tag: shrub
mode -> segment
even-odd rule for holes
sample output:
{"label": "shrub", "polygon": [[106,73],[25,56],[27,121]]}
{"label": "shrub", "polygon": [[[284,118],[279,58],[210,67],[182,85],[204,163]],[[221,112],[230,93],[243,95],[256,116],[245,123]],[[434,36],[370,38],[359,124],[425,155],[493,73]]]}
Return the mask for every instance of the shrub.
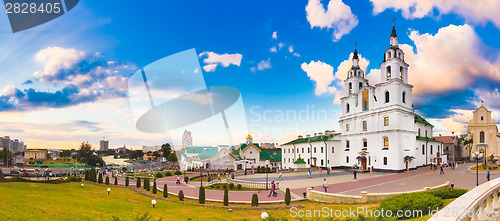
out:
{"label": "shrub", "polygon": [[149,182],[148,178],[144,178],[143,188],[146,189],[147,189],[147,183],[149,183]]}
{"label": "shrub", "polygon": [[127,186],[128,188],[129,184],[129,177],[126,177],[125,182],[125,186]]}
{"label": "shrub", "polygon": [[229,186],[230,189],[234,189],[234,183],[230,183]]}
{"label": "shrub", "polygon": [[252,196],[252,199],[251,203],[252,207],[257,207],[258,205],[258,195],[254,193]]}
{"label": "shrub", "polygon": [[89,176],[90,178],[89,173],[88,171],[85,171],[85,181],[89,181]]}
{"label": "shrub", "polygon": [[177,170],[175,171],[175,175],[181,175],[182,174],[181,171]]}
{"label": "shrub", "polygon": [[118,185],[117,176],[115,178],[114,184],[115,186]]}
{"label": "shrub", "polygon": [[165,176],[172,176],[171,172],[169,171],[168,170],[165,174]]}
{"label": "shrub", "polygon": [[291,196],[290,189],[288,188],[286,188],[285,199],[285,203],[286,205],[290,205],[291,200]]}
{"label": "shrub", "polygon": [[258,172],[256,173],[260,173],[261,172],[261,168],[262,167],[258,166],[256,171]]}
{"label": "shrub", "polygon": [[238,190],[241,190],[242,189],[242,185],[240,184],[238,184],[237,187]]}
{"label": "shrub", "polygon": [[180,201],[183,201],[184,197],[183,191],[181,189],[178,194],[178,197]]}
{"label": "shrub", "polygon": [[411,213],[409,214],[403,212],[403,217],[400,217],[400,219],[406,219],[413,218],[413,216],[423,215],[427,215],[431,209],[439,207],[443,205],[443,200],[427,192],[416,192],[414,193],[407,193],[394,196],[382,201],[378,208],[378,210],[392,211],[392,214],[397,214],[398,211],[415,211],[417,210],[422,211],[422,214]]}
{"label": "shrub", "polygon": [[161,178],[164,176],[159,172],[154,176],[157,178]]}
{"label": "shrub", "polygon": [[224,191],[224,198],[223,202],[224,206],[228,206],[229,202],[228,201],[228,191],[226,188]]}
{"label": "shrub", "polygon": [[164,198],[168,198],[168,195],[167,184],[164,184],[163,192],[163,196]]}
{"label": "shrub", "polygon": [[199,203],[201,204],[205,204],[205,189],[202,185],[199,189]]}
{"label": "shrub", "polygon": [[105,183],[107,185],[109,185],[109,176],[106,176]]}
{"label": "shrub", "polygon": [[137,180],[136,187],[138,188],[142,187],[141,186],[140,178],[138,177],[137,176]]}
{"label": "shrub", "polygon": [[450,188],[446,189],[442,189],[428,192],[431,194],[442,199],[458,198],[459,197],[467,192],[467,190],[465,189],[459,189]]}
{"label": "shrub", "polygon": [[154,181],[153,186],[153,194],[156,194],[157,192],[157,188],[156,181]]}
{"label": "shrub", "polygon": [[228,186],[226,182],[224,185],[223,183],[223,189],[227,189],[227,185]]}
{"label": "shrub", "polygon": [[102,185],[103,181],[102,173],[99,173],[98,183],[101,183]]}

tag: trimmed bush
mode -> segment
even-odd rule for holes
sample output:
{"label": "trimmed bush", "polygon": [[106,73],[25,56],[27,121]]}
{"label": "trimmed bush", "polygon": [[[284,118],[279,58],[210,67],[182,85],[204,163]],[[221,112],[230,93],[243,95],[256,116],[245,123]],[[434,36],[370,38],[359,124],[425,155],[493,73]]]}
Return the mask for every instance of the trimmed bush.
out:
{"label": "trimmed bush", "polygon": [[156,194],[157,193],[157,189],[156,180],[154,180],[153,187],[153,194]]}
{"label": "trimmed bush", "polygon": [[234,183],[230,183],[229,185],[229,189],[234,189]]}
{"label": "trimmed bush", "polygon": [[240,184],[238,184],[237,187],[238,190],[241,190],[242,189],[242,185]]}
{"label": "trimmed bush", "polygon": [[182,174],[181,171],[177,170],[175,171],[175,175],[181,175]]}
{"label": "trimmed bush", "polygon": [[98,183],[101,183],[102,185],[103,181],[102,173],[99,173]]}
{"label": "trimmed bush", "polygon": [[168,170],[165,174],[165,176],[172,176],[171,172],[169,171]]}
{"label": "trimmed bush", "polygon": [[[407,193],[394,196],[382,201],[377,210],[392,211],[392,214],[397,214],[398,211],[403,211],[402,217],[399,217],[399,219],[408,219],[418,215],[426,215],[433,209],[439,207],[443,205],[443,200],[427,192],[417,192],[413,193]],[[408,214],[404,212],[405,211],[418,211],[422,211],[422,214],[412,213]]]}
{"label": "trimmed bush", "polygon": [[125,182],[125,186],[127,186],[128,188],[129,184],[129,177],[126,177]]}
{"label": "trimmed bush", "polygon": [[143,188],[146,189],[147,189],[147,185],[149,182],[148,178],[144,178]]}
{"label": "trimmed bush", "polygon": [[258,195],[254,193],[252,196],[252,199],[251,203],[252,207],[257,207],[258,205]]}
{"label": "trimmed bush", "polygon": [[157,172],[155,176],[158,180],[158,178],[162,178],[164,176],[159,172],[158,173]]}
{"label": "trimmed bush", "polygon": [[165,198],[168,198],[168,195],[167,184],[164,184],[163,191],[164,189],[163,193],[163,197]]}
{"label": "trimmed bush", "polygon": [[199,189],[199,203],[201,204],[205,204],[205,189],[202,185]]}
{"label": "trimmed bush", "polygon": [[85,171],[85,181],[89,181],[89,176],[90,178],[89,173],[88,171]]}
{"label": "trimmed bush", "polygon": [[109,176],[106,176],[105,183],[107,185],[109,185]]}
{"label": "trimmed bush", "polygon": [[178,197],[180,201],[183,201],[184,197],[183,191],[181,189],[178,194]]}
{"label": "trimmed bush", "polygon": [[223,185],[223,189],[227,189],[228,186],[225,182]]}
{"label": "trimmed bush", "polygon": [[229,205],[228,198],[228,191],[226,188],[224,191],[224,198],[223,202],[224,206],[228,206]]}
{"label": "trimmed bush", "polygon": [[285,199],[285,203],[286,205],[290,205],[291,200],[291,196],[290,189],[288,188],[286,188]]}
{"label": "trimmed bush", "polygon": [[114,186],[118,185],[117,177],[115,177],[114,185],[116,185]]}
{"label": "trimmed bush", "polygon": [[467,192],[467,190],[465,189],[459,189],[450,188],[446,189],[442,189],[428,192],[431,194],[442,199],[458,198],[459,197]]}
{"label": "trimmed bush", "polygon": [[137,177],[137,180],[136,187],[139,188],[141,187],[141,182],[139,177]]}

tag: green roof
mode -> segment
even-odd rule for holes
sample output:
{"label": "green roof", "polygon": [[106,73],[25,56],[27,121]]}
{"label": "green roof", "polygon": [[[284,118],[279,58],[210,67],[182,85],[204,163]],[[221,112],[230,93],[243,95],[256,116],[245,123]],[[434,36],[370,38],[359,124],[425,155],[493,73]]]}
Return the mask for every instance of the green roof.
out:
{"label": "green roof", "polygon": [[426,137],[420,136],[416,136],[416,140],[424,141],[439,142],[441,142],[433,138]]}
{"label": "green roof", "polygon": [[435,127],[431,124],[421,116],[417,114],[415,114],[414,119],[415,123],[421,123],[427,126],[428,126]]}
{"label": "green roof", "polygon": [[205,146],[207,147],[186,147],[185,149],[185,153],[200,153],[204,151],[205,149],[210,148],[215,148],[213,147]]}
{"label": "green roof", "polygon": [[[244,150],[249,144],[244,143],[240,145],[240,151]],[[258,150],[262,150],[262,149],[258,143],[253,143],[253,147],[254,145]]]}
{"label": "green roof", "polygon": [[336,136],[340,135],[340,133],[334,133],[327,136],[328,135],[318,135],[313,137],[307,138],[308,137],[298,138],[296,139],[287,143],[283,144],[284,145],[296,144],[314,142],[321,142],[326,141]]}
{"label": "green roof", "polygon": [[262,151],[260,153],[260,160],[268,160],[271,162],[281,162],[282,156],[280,147],[276,149],[262,149]]}
{"label": "green roof", "polygon": [[218,148],[216,147],[210,147],[212,148],[207,148],[201,152],[196,157],[200,159],[201,160],[207,159],[215,156],[218,152]]}
{"label": "green roof", "polygon": [[306,163],[302,158],[298,158],[294,163],[295,164],[306,164]]}

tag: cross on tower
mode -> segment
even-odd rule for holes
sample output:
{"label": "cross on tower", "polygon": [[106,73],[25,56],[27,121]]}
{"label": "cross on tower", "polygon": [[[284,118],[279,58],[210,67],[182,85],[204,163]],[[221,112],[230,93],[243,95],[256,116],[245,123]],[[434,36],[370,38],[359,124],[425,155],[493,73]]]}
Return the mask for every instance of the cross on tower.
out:
{"label": "cross on tower", "polygon": [[392,20],[393,21],[393,25],[394,25],[396,18],[394,16]]}
{"label": "cross on tower", "polygon": [[355,42],[354,46],[355,44],[355,49],[357,45],[357,42]]}

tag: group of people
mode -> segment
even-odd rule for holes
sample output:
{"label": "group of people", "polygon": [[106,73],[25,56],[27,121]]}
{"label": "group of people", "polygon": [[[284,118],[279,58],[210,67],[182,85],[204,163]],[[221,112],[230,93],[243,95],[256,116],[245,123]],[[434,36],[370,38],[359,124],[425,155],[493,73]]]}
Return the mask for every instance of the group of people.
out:
{"label": "group of people", "polygon": [[444,168],[447,167],[454,169],[456,168],[454,167],[458,167],[458,163],[442,163],[438,164],[440,163],[434,163],[436,164],[431,164],[431,170],[432,170],[436,171],[439,166],[440,170],[440,175],[444,174]]}

